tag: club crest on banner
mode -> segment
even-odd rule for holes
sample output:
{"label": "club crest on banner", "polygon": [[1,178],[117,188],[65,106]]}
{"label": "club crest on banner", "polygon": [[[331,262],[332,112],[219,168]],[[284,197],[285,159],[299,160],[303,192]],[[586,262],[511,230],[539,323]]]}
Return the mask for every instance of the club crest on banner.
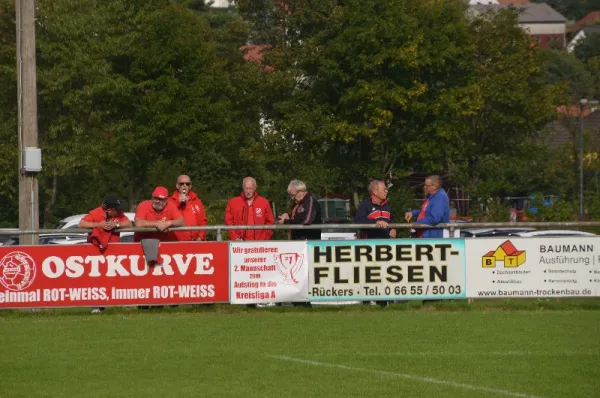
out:
{"label": "club crest on banner", "polygon": [[29,287],[35,279],[36,273],[36,265],[32,257],[23,252],[11,252],[4,256],[0,261],[0,283],[9,290],[14,291],[21,291]]}
{"label": "club crest on banner", "polygon": [[275,256],[274,257],[278,272],[282,275],[284,279],[284,283],[289,284],[297,284],[299,283],[296,276],[304,264],[304,256],[299,253],[282,253]]}

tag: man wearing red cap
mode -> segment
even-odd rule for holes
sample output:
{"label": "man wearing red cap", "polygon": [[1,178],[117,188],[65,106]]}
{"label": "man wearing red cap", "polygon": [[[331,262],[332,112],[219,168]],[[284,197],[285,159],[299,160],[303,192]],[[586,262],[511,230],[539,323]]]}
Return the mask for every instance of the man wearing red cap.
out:
{"label": "man wearing red cap", "polygon": [[[187,175],[182,175],[177,178],[176,189],[169,201],[175,205],[182,214],[184,218],[186,226],[206,226],[208,223],[204,207],[200,199],[195,192],[192,192],[192,185],[191,178]],[[206,231],[175,231],[174,234],[178,241],[190,241],[205,240],[206,236]]]}
{"label": "man wearing red cap", "polygon": [[[255,179],[251,177],[246,177],[243,181],[243,192],[238,196],[231,199],[228,203],[225,215],[225,225],[274,225],[274,219],[270,204],[267,199],[258,195],[256,191],[257,187]],[[229,230],[229,240],[270,240],[274,230],[268,230]]]}
{"label": "man wearing red cap", "polygon": [[158,232],[135,232],[133,241],[137,242],[143,239],[157,239],[161,241],[173,241],[177,240],[174,234],[169,232],[169,228],[174,227],[180,227],[185,225],[184,217],[174,204],[169,201],[169,194],[167,188],[160,186],[155,188],[152,194],[152,199],[143,202],[139,204],[136,212],[135,223],[137,227],[146,227],[155,228]]}

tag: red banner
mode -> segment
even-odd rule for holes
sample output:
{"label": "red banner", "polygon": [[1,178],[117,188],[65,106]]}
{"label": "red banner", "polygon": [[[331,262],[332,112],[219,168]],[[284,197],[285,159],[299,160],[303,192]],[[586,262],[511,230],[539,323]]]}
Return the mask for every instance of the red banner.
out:
{"label": "red banner", "polygon": [[227,302],[229,298],[228,284],[229,278],[228,242],[178,242],[160,244],[160,255],[163,265],[147,266],[140,243],[127,243],[111,244],[102,255],[96,247],[89,244],[70,245],[15,246],[0,248],[0,308],[86,307],[99,307],[137,305],[152,305]]}

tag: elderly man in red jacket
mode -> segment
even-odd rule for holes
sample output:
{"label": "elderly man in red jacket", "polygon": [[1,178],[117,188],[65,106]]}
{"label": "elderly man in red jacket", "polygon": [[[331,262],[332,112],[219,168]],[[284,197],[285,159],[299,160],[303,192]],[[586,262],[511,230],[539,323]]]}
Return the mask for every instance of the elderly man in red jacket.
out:
{"label": "elderly man in red jacket", "polygon": [[[243,190],[240,195],[229,200],[225,214],[225,224],[238,226],[241,225],[274,225],[274,219],[270,204],[267,199],[258,195],[257,190],[257,185],[255,179],[251,177],[246,177],[243,181]],[[271,229],[265,230],[229,230],[229,240],[270,240],[273,233]]]}
{"label": "elderly man in red jacket", "polygon": [[[192,191],[192,183],[191,178],[187,175],[180,175],[177,179],[176,186],[176,190],[172,195],[170,200],[178,209],[184,217],[185,221],[185,226],[206,226],[208,222],[204,207],[202,202],[196,193]],[[202,241],[206,239],[206,231],[173,231],[178,241]]]}

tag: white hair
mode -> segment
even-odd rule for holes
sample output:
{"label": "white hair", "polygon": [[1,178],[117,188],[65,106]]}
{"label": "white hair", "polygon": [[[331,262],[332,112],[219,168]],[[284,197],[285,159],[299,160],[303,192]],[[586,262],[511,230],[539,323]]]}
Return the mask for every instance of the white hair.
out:
{"label": "white hair", "polygon": [[380,180],[372,180],[369,185],[368,187],[368,191],[370,195],[374,192],[373,191],[377,189],[379,184],[384,184],[385,187],[385,185],[384,181]]}
{"label": "white hair", "polygon": [[256,180],[252,177],[249,176],[244,178],[242,184],[242,188],[244,188],[244,184],[248,181],[253,183],[254,187],[258,187],[257,186]]}
{"label": "white hair", "polygon": [[303,181],[299,180],[292,180],[289,184],[287,190],[289,193],[291,189],[294,188],[298,191],[306,191],[307,189],[306,185]]}

